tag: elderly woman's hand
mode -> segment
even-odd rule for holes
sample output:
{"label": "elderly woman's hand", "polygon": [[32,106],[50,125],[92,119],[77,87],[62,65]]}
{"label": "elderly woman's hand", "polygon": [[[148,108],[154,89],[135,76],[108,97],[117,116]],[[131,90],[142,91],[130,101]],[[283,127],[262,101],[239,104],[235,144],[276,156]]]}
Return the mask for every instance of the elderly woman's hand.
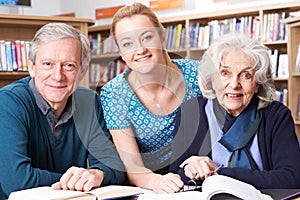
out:
{"label": "elderly woman's hand", "polygon": [[185,176],[193,180],[197,180],[201,179],[202,180],[208,177],[213,174],[214,174],[214,170],[218,169],[217,168],[217,166],[209,157],[205,156],[191,156],[191,157],[185,160],[179,167],[184,169]]}

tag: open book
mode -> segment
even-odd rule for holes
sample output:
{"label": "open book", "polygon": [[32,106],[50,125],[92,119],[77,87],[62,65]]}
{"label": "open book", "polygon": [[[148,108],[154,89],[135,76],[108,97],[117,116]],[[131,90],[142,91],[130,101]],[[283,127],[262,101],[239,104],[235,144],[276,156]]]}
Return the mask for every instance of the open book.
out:
{"label": "open book", "polygon": [[194,199],[207,200],[211,199],[214,195],[221,194],[228,194],[236,197],[241,199],[250,200],[254,199],[257,200],[272,200],[271,196],[264,194],[251,185],[233,178],[221,175],[214,175],[209,177],[203,182],[202,187],[202,192],[196,191],[192,191],[182,192],[170,194],[162,194],[146,193],[139,196],[138,200],[154,200],[152,199],[159,200],[185,200],[187,199],[192,200]]}
{"label": "open book", "polygon": [[97,200],[114,199],[133,196],[143,193],[139,187],[130,186],[110,185],[112,186],[106,186],[94,189],[89,192],[84,192],[68,190],[54,190],[49,186],[40,187],[34,188],[13,192],[9,196],[8,200]]}

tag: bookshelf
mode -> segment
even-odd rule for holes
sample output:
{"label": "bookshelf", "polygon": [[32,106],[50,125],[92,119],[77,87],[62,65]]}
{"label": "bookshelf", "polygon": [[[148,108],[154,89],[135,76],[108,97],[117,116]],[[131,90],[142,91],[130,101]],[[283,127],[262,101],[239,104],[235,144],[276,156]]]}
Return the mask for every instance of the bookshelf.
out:
{"label": "bookshelf", "polygon": [[300,93],[300,72],[295,72],[296,68],[296,62],[297,54],[299,54],[298,49],[298,45],[300,42],[300,17],[296,18],[292,18],[294,19],[285,20],[288,26],[288,32],[289,36],[288,41],[287,47],[288,45],[289,67],[290,75],[288,81],[289,94],[288,96],[289,102],[289,106],[292,112],[295,121],[298,138],[300,138],[300,121],[296,119],[296,115],[298,103],[298,96]]}
{"label": "bookshelf", "polygon": [[[88,26],[94,24],[94,21],[90,19],[78,18],[69,17],[53,16],[36,16],[22,15],[4,14],[0,14],[0,40],[11,41],[20,40],[27,41],[31,41],[34,36],[35,32],[42,26],[48,23],[53,22],[61,22],[69,24],[80,30],[83,34],[88,35]],[[14,81],[29,75],[29,73],[25,71],[10,71],[12,72],[4,71],[0,71],[0,88]],[[85,76],[83,80],[79,84],[83,86],[89,87],[89,77]]]}
{"label": "bookshelf", "polygon": [[[223,30],[225,24],[229,21],[232,23],[242,22],[244,28],[239,31],[244,32],[248,32],[253,37],[258,39],[272,51],[276,50],[281,54],[288,54],[288,67],[287,69],[289,76],[285,77],[275,77],[274,80],[276,89],[287,89],[288,91],[287,104],[291,109],[295,118],[297,98],[297,94],[300,93],[300,87],[296,88],[300,83],[300,73],[296,74],[293,71],[294,61],[298,47],[288,50],[288,44],[300,43],[300,25],[289,25],[288,34],[286,34],[287,28],[284,22],[283,18],[287,17],[287,14],[291,12],[296,12],[300,10],[300,1],[294,1],[292,2],[277,3],[255,6],[250,5],[250,6],[239,8],[223,8],[219,10],[212,11],[194,14],[192,13],[188,15],[169,18],[161,18],[160,20],[166,29],[167,32],[169,27],[175,28],[178,24],[182,24],[182,27],[185,27],[185,37],[184,39],[185,45],[179,48],[172,48],[167,50],[184,58],[200,59],[208,46],[207,41],[213,40],[212,36],[203,40],[205,41],[202,45],[193,45],[192,41],[194,37],[191,33],[193,29],[192,26],[208,26]],[[89,36],[95,38],[98,33],[102,34],[108,38],[110,25],[106,25],[102,26],[95,26],[89,27]],[[99,55],[95,54],[92,62],[101,63],[104,65],[110,60],[114,59],[119,56],[117,52],[102,54]],[[274,33],[274,30],[270,29],[275,26],[272,21],[276,19],[281,22],[281,30],[285,30],[285,32],[278,31]],[[300,138],[300,122],[296,120],[296,129],[299,140]],[[276,34],[276,36],[270,35],[271,34]],[[249,23],[252,28],[249,28]]]}

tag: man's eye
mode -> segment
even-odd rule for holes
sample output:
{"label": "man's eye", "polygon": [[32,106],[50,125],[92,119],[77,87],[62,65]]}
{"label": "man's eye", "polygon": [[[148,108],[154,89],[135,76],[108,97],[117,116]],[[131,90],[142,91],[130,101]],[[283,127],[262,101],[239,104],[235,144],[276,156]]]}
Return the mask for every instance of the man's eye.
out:
{"label": "man's eye", "polygon": [[72,71],[77,67],[73,64],[66,64],[62,66],[64,67],[64,69],[68,71]]}
{"label": "man's eye", "polygon": [[51,66],[55,66],[50,62],[43,62],[42,65],[44,68],[49,69],[53,67]]}

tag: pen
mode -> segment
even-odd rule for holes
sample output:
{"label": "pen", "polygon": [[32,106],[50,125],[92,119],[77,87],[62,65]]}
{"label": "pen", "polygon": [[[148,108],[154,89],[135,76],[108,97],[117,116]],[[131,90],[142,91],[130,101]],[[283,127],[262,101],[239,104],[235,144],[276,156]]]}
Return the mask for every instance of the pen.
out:
{"label": "pen", "polygon": [[220,169],[224,167],[224,165],[222,164],[218,166],[213,172],[213,173],[217,173]]}

